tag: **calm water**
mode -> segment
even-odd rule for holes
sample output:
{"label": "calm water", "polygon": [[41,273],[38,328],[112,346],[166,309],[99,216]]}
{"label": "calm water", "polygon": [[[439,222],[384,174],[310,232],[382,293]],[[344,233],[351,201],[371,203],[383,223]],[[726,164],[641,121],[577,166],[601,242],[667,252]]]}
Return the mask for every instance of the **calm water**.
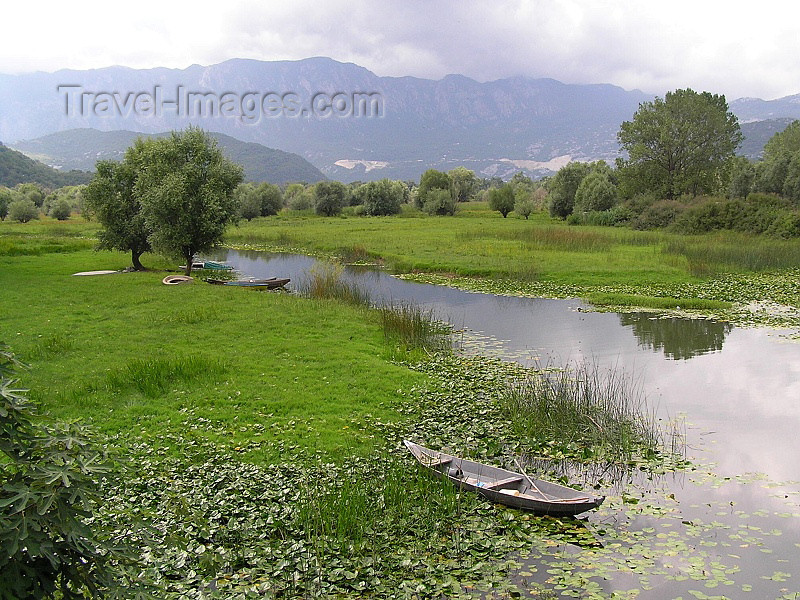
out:
{"label": "calm water", "polygon": [[[438,317],[463,330],[464,349],[531,364],[536,361],[559,365],[586,358],[638,375],[648,399],[664,419],[685,415],[689,458],[699,465],[697,471],[668,477],[636,490],[642,501],[632,506],[605,507],[589,515],[589,524],[619,532],[653,530],[653,553],[681,554],[686,563],[662,556],[652,568],[652,589],[644,589],[639,575],[633,576],[621,567],[593,580],[605,591],[641,589],[640,598],[696,597],[692,591],[731,598],[793,598],[800,589],[800,396],[800,343],[788,341],[784,331],[738,328],[723,322],[677,318],[659,318],[647,313],[592,313],[578,300],[529,299],[470,293],[450,288],[402,281],[374,269],[352,268],[346,274],[368,288],[374,300],[411,301],[433,309]],[[251,277],[287,276],[300,283],[316,260],[305,256],[229,251],[215,255]],[[555,557],[603,562],[569,546],[536,562],[541,568],[531,579],[543,582],[548,576],[545,570]],[[716,579],[724,582],[713,588],[709,582]]]}

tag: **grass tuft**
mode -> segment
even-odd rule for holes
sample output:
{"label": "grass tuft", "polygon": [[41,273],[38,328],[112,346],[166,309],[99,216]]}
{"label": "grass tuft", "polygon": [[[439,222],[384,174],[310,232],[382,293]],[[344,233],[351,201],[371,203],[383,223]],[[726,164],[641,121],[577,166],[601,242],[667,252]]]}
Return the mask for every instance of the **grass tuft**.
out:
{"label": "grass tuft", "polygon": [[107,377],[107,384],[112,391],[121,392],[133,389],[150,398],[154,398],[162,395],[170,389],[179,381],[184,383],[196,380],[205,380],[218,376],[226,371],[225,365],[219,360],[196,356],[189,356],[172,359],[140,359],[134,360],[124,368],[109,373]]}

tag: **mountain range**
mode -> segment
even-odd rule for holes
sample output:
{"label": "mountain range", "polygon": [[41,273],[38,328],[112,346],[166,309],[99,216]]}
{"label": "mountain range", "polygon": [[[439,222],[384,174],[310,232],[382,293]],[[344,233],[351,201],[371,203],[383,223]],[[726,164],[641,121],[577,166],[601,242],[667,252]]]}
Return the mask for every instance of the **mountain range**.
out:
{"label": "mountain range", "polygon": [[[263,61],[236,59],[209,66],[194,65],[185,69],[132,69],[124,67],[0,76],[0,140],[31,155],[47,155],[49,161],[68,168],[77,164],[66,160],[70,155],[56,155],[35,138],[70,129],[159,133],[193,124],[214,132],[302,156],[328,177],[345,181],[389,178],[416,179],[427,168],[449,169],[462,164],[482,175],[506,177],[521,170],[534,177],[551,173],[572,160],[612,160],[620,153],[616,138],[621,122],[631,119],[640,104],[655,96],[606,84],[565,84],[555,80],[515,77],[482,83],[457,74],[434,80],[411,77],[381,77],[358,65],[320,57],[296,61]],[[800,115],[800,95],[769,101],[745,97],[730,102],[730,108],[741,120],[746,141],[740,152],[756,158],[769,136]],[[84,160],[102,148],[86,147]]]}
{"label": "mountain range", "polygon": [[[169,133],[145,134],[126,130],[100,131],[95,129],[81,128],[67,130],[14,144],[15,149],[24,152],[27,156],[59,169],[93,171],[97,160],[121,160],[126,150],[137,137],[151,135],[164,138]],[[295,182],[315,183],[325,179],[324,175],[308,161],[296,154],[270,148],[251,142],[243,142],[225,134],[210,131],[210,136],[216,139],[219,147],[227,157],[243,167],[245,180],[255,182],[267,181],[279,184]]]}

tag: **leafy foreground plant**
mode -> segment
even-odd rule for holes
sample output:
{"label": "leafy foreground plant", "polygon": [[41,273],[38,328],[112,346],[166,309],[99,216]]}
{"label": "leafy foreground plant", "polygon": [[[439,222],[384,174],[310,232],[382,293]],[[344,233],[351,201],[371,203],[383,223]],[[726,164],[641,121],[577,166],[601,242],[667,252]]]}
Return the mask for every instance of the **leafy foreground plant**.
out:
{"label": "leafy foreground plant", "polygon": [[60,598],[116,597],[123,591],[119,584],[123,574],[113,564],[122,557],[110,540],[101,539],[87,524],[100,497],[97,478],[108,471],[108,463],[99,451],[93,448],[86,428],[73,423],[47,424],[20,389],[15,388],[14,371],[21,365],[5,345],[0,344],[0,473],[3,483],[0,489],[0,599],[7,600],[51,597],[58,592]]}

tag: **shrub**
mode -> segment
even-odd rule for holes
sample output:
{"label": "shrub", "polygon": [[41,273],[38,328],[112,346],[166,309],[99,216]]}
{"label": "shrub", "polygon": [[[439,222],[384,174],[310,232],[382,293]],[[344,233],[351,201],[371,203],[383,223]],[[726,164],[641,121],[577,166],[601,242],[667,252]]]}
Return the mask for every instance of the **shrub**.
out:
{"label": "shrub", "polygon": [[715,200],[705,200],[692,206],[687,207],[683,212],[676,216],[672,224],[671,229],[680,233],[689,234],[698,234],[728,228],[730,224],[730,213],[727,209],[728,203]]}
{"label": "shrub", "polygon": [[600,211],[594,211],[579,213],[574,213],[567,218],[567,223],[573,225],[612,226],[620,226],[625,225],[635,218],[633,211],[628,206],[618,205],[608,210]]}
{"label": "shrub", "polygon": [[324,181],[317,184],[314,189],[314,207],[317,214],[324,216],[336,216],[341,212],[345,204],[347,190],[343,183],[332,181]]}
{"label": "shrub", "polygon": [[422,209],[429,214],[434,215],[454,215],[456,210],[456,202],[449,190],[441,189],[433,189],[428,192],[427,198]]}
{"label": "shrub", "polygon": [[491,210],[500,212],[504,218],[514,209],[515,203],[515,196],[513,188],[510,184],[505,184],[498,188],[490,189],[488,193],[489,207]]}
{"label": "shrub", "polygon": [[662,200],[655,202],[644,210],[637,218],[635,218],[632,224],[635,229],[646,230],[666,227],[672,223],[684,210],[686,206],[675,200]]}
{"label": "shrub", "polygon": [[21,223],[26,223],[31,220],[39,218],[39,211],[33,201],[25,199],[20,199],[10,203],[8,210],[8,216],[11,220],[20,222]]}
{"label": "shrub", "polygon": [[71,207],[69,203],[66,199],[62,198],[56,201],[52,207],[50,211],[50,216],[60,221],[66,220],[70,218],[71,212]]}

